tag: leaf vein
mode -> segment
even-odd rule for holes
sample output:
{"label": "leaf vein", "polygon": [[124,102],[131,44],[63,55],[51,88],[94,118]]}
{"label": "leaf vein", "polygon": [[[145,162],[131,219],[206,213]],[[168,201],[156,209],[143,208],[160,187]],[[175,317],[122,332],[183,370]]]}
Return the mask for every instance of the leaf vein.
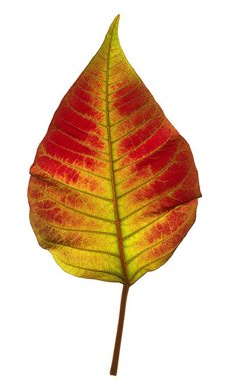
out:
{"label": "leaf vein", "polygon": [[124,241],[128,239],[134,235],[150,226],[156,222],[157,222],[161,219],[162,219],[167,216],[170,212],[171,211],[167,211],[160,215],[156,218],[147,224],[143,226],[131,233],[122,239],[124,240]]}
{"label": "leaf vein", "polygon": [[130,163],[119,168],[115,169],[115,172],[117,172],[123,169],[136,164],[142,161],[147,158],[151,155],[155,153],[156,151],[160,151],[168,142],[169,141],[171,140],[172,136],[172,131],[171,133],[167,140],[157,148],[156,148],[143,156],[137,160]]}
{"label": "leaf vein", "polygon": [[[112,126],[109,126],[113,129],[116,126],[122,123],[127,120],[128,120],[132,117],[138,112],[140,113],[141,110],[147,108],[148,104],[149,106],[151,105],[153,100],[151,98],[147,101],[149,102],[144,103],[143,105],[136,109],[127,116],[116,122],[110,125]],[[153,104],[153,107],[155,107],[155,104]]]}
{"label": "leaf vein", "polygon": [[[67,121],[64,117],[60,117],[61,119],[62,120],[69,125],[78,130],[84,133],[86,133],[90,136],[93,136],[101,140],[106,142],[108,141],[107,138],[100,137],[100,136],[92,132],[85,130],[84,130],[77,126],[73,124],[69,121]],[[83,116],[84,119],[90,121],[86,116]]]}
{"label": "leaf vein", "polygon": [[[151,177],[147,179],[146,180],[144,183],[140,184],[126,192],[127,193],[131,192],[145,185],[145,184],[154,180],[165,172],[168,168],[174,164],[177,156],[179,152],[179,150],[177,149],[172,158],[165,166],[155,173],[153,173]],[[124,182],[126,182],[133,177],[135,177],[138,172],[136,172],[121,181],[116,185],[120,185]]]}
{"label": "leaf vein", "polygon": [[71,149],[65,147],[55,142],[54,140],[50,138],[49,141],[60,148],[67,150],[69,152],[81,155],[81,156],[91,158],[97,161],[108,162],[109,162],[109,161],[103,158],[99,157],[95,157],[91,155],[79,152],[80,151],[75,151]]}
{"label": "leaf vein", "polygon": [[115,222],[114,220],[110,220],[106,218],[101,217],[84,212],[80,210],[67,205],[62,202],[61,202],[54,198],[50,195],[40,188],[36,188],[34,189],[38,190],[43,193],[46,197],[41,199],[38,198],[37,201],[46,200],[48,199],[65,208],[74,212],[88,217],[94,219],[99,220],[110,223],[115,224]]}
{"label": "leaf vein", "polygon": [[87,114],[82,113],[77,110],[71,106],[66,96],[64,99],[69,109],[73,110],[72,111],[80,116],[81,116],[94,123],[94,124],[100,126],[98,127],[106,128],[106,125],[101,123],[96,120],[95,120]]}
{"label": "leaf vein", "polygon": [[[76,88],[79,88],[83,90],[83,92],[87,93],[89,95],[93,95],[91,96],[97,100],[104,102],[105,102],[105,99],[98,96],[98,93],[95,93],[84,88],[82,84],[79,82],[77,83],[76,84]],[[83,80],[85,81],[84,78]]]}
{"label": "leaf vein", "polygon": [[123,245],[121,229],[120,224],[120,220],[117,201],[116,187],[115,182],[115,177],[113,161],[112,152],[112,138],[111,133],[110,114],[108,100],[109,94],[108,89],[109,91],[109,66],[111,51],[111,47],[114,29],[113,28],[111,37],[109,42],[107,56],[108,57],[107,62],[107,66],[106,89],[106,110],[107,132],[109,146],[110,158],[110,166],[112,185],[113,200],[114,210],[116,221],[116,225],[118,241],[119,252],[121,264],[124,275],[125,281],[129,286],[129,279],[127,273]]}
{"label": "leaf vein", "polygon": [[[63,126],[62,128],[57,126],[54,121],[52,124],[52,125],[54,128],[54,130],[59,131],[64,135],[68,137],[75,142],[78,143],[83,146],[93,150],[93,151],[103,155],[108,156],[109,153],[107,152],[102,151],[97,149],[98,148],[94,148],[94,146],[86,144],[84,140],[79,140],[79,139],[72,136],[67,133],[63,130]],[[70,149],[69,149],[65,147],[68,150],[72,150]],[[64,147],[61,145],[60,145],[60,146]]]}
{"label": "leaf vein", "polygon": [[[60,184],[69,188],[70,189],[74,190],[79,193],[89,195],[95,198],[100,199],[106,201],[112,202],[112,199],[106,198],[107,197],[102,197],[92,193],[82,190],[79,189],[74,186],[70,185],[67,184],[60,180],[56,179],[56,182]],[[46,181],[48,182],[50,179],[55,180],[50,174],[49,174],[48,178],[43,177],[38,175],[32,174],[30,175],[35,178],[45,182]]]}
{"label": "leaf vein", "polygon": [[[67,165],[73,169],[78,170],[80,172],[84,172],[84,173],[89,175],[95,177],[102,179],[106,181],[110,181],[110,179],[108,178],[97,174],[89,171],[87,170],[85,170],[66,161],[51,155],[45,151],[45,148],[42,147],[43,151],[44,150],[45,156],[46,156],[50,158],[55,160],[55,159],[62,164]],[[50,140],[53,144],[54,142]]]}
{"label": "leaf vein", "polygon": [[[162,122],[154,132],[139,144],[135,147],[131,149],[123,155],[118,158],[119,159],[114,160],[114,162],[120,161],[121,160],[128,156],[131,152],[135,151],[148,141],[158,132],[164,123],[166,121],[162,121]],[[165,143],[167,142],[166,140]]]}
{"label": "leaf vein", "polygon": [[[53,224],[47,220],[41,217],[40,216],[40,221],[42,221],[46,223],[47,225],[51,227],[59,230],[71,232],[86,233],[98,235],[105,235],[110,236],[117,237],[117,235],[116,233],[112,233],[105,231],[106,232],[95,230],[91,230],[74,228],[64,227]],[[119,256],[117,255],[115,256],[119,258]]]}
{"label": "leaf vein", "polygon": [[157,108],[155,113],[154,111],[153,114],[144,121],[139,124],[135,125],[134,128],[133,128],[123,135],[112,141],[113,144],[127,137],[150,122],[153,119],[157,117],[161,116],[162,112],[156,113],[158,109]]}
{"label": "leaf vein", "polygon": [[[140,94],[136,96],[129,100],[124,101],[123,103],[118,106],[121,107],[127,106],[127,104],[129,104],[140,98],[140,96],[141,96],[145,95],[146,97],[146,95],[144,91],[143,90],[142,94]],[[149,93],[148,95],[148,98],[145,100],[148,102],[152,101],[152,96],[151,98]],[[115,108],[110,109],[110,113],[111,113],[117,110],[117,106],[113,107]],[[138,107],[142,107],[144,105],[143,103]],[[137,110],[139,109],[134,109]],[[115,101],[116,103],[116,100]]]}
{"label": "leaf vein", "polygon": [[71,244],[67,244],[58,242],[52,242],[47,240],[43,238],[43,240],[44,242],[54,246],[61,246],[77,250],[84,252],[94,253],[99,254],[103,254],[115,257],[119,257],[117,254],[110,252],[100,250],[90,249],[83,248],[72,246]]}
{"label": "leaf vein", "polygon": [[[140,211],[146,207],[154,203],[159,200],[168,196],[180,187],[185,180],[189,174],[191,170],[191,167],[188,172],[181,182],[173,188],[172,188],[166,193],[164,193],[153,199],[146,204],[137,209],[133,212],[122,218],[121,221],[123,221],[129,218],[133,215]],[[190,202],[192,200],[186,200],[184,203]],[[171,209],[176,207],[180,205],[176,205],[176,206],[171,207]]]}
{"label": "leaf vein", "polygon": [[144,253],[158,246],[162,243],[166,241],[174,235],[172,234],[175,234],[179,232],[182,228],[182,227],[186,225],[190,222],[191,222],[195,214],[194,212],[188,219],[184,221],[184,223],[179,226],[178,226],[177,230],[176,230],[158,242],[144,249],[135,255],[127,261],[127,264],[129,264],[134,260],[139,257]]}
{"label": "leaf vein", "polygon": [[138,269],[136,271],[133,275],[131,279],[131,281],[134,280],[137,274],[144,269],[146,269],[148,270],[145,271],[147,272],[152,271],[147,269],[147,268],[149,266],[157,262],[158,261],[162,260],[164,257],[168,257],[168,258],[172,255],[176,248],[174,249],[170,252],[169,252],[158,258],[154,260],[149,262],[143,266],[142,266]]}
{"label": "leaf vein", "polygon": [[99,109],[101,108],[96,107],[92,104],[84,100],[75,93],[75,91],[72,92],[72,93],[74,97],[75,97],[83,103],[83,104],[87,105],[92,109],[98,112],[106,113],[105,112],[105,110],[103,109]]}

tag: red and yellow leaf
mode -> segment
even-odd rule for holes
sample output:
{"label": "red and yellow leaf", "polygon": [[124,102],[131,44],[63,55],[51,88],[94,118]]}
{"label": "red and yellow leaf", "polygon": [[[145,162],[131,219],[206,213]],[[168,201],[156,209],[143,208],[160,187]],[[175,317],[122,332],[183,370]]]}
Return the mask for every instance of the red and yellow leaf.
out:
{"label": "red and yellow leaf", "polygon": [[195,221],[197,204],[200,192],[197,172],[189,145],[168,120],[160,107],[127,60],[118,40],[118,26],[119,16],[113,22],[100,49],[64,97],[53,117],[46,135],[40,144],[33,164],[30,170],[31,175],[28,192],[30,208],[30,218],[33,229],[40,245],[51,252],[57,263],[66,271],[79,277],[92,278],[123,283],[130,286],[147,272],[158,268],[168,260]]}
{"label": "red and yellow leaf", "polygon": [[38,148],[34,162],[30,170],[31,174],[28,191],[31,224],[40,245],[51,252],[56,261],[65,271],[80,277],[90,278],[123,283],[123,289],[117,333],[111,369],[111,374],[116,376],[128,288],[147,272],[157,269],[169,259],[196,219],[197,200],[201,196],[197,172],[189,145],[168,120],[161,109],[125,57],[118,39],[119,15],[113,22],[100,49],[64,97],[54,115],[47,133]]}

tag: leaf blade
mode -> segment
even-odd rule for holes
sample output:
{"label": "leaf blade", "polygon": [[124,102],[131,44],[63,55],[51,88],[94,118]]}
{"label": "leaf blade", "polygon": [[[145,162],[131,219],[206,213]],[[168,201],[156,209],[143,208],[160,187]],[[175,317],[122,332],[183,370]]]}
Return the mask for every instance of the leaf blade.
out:
{"label": "leaf blade", "polygon": [[118,32],[119,16],[113,22],[100,49],[64,97],[54,115],[46,135],[39,146],[31,172],[29,187],[29,196],[31,223],[40,244],[51,252],[55,260],[64,270],[77,276],[119,282],[129,285],[133,284],[147,272],[156,269],[167,261],[195,221],[197,205],[197,198],[201,196],[197,172],[189,145],[168,120],[159,106],[127,60],[119,43]]}

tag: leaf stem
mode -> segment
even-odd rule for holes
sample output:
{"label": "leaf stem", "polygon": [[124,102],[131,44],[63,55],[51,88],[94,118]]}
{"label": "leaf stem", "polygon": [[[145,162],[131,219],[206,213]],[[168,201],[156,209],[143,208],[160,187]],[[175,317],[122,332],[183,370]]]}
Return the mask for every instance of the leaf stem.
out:
{"label": "leaf stem", "polygon": [[110,371],[110,375],[116,376],[117,374],[120,350],[121,342],[122,337],[124,320],[127,297],[129,289],[129,284],[124,284],[123,287],[120,305],[120,310],[118,323],[116,337],[114,348],[113,357]]}

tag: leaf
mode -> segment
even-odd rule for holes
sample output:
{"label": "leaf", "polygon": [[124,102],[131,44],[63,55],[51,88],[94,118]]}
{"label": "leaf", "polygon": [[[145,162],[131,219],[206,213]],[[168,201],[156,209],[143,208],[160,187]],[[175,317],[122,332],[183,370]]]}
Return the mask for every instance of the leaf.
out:
{"label": "leaf", "polygon": [[200,192],[197,172],[189,145],[168,120],[159,106],[127,60],[119,43],[118,32],[119,15],[111,25],[100,49],[64,97],[54,115],[46,135],[38,148],[34,162],[30,170],[31,175],[28,192],[31,224],[40,245],[50,251],[56,261],[65,271],[77,276],[115,282],[121,282],[124,286],[123,307],[127,298],[128,288],[147,272],[157,269],[169,259],[194,222],[196,217],[197,199],[201,196]]}

